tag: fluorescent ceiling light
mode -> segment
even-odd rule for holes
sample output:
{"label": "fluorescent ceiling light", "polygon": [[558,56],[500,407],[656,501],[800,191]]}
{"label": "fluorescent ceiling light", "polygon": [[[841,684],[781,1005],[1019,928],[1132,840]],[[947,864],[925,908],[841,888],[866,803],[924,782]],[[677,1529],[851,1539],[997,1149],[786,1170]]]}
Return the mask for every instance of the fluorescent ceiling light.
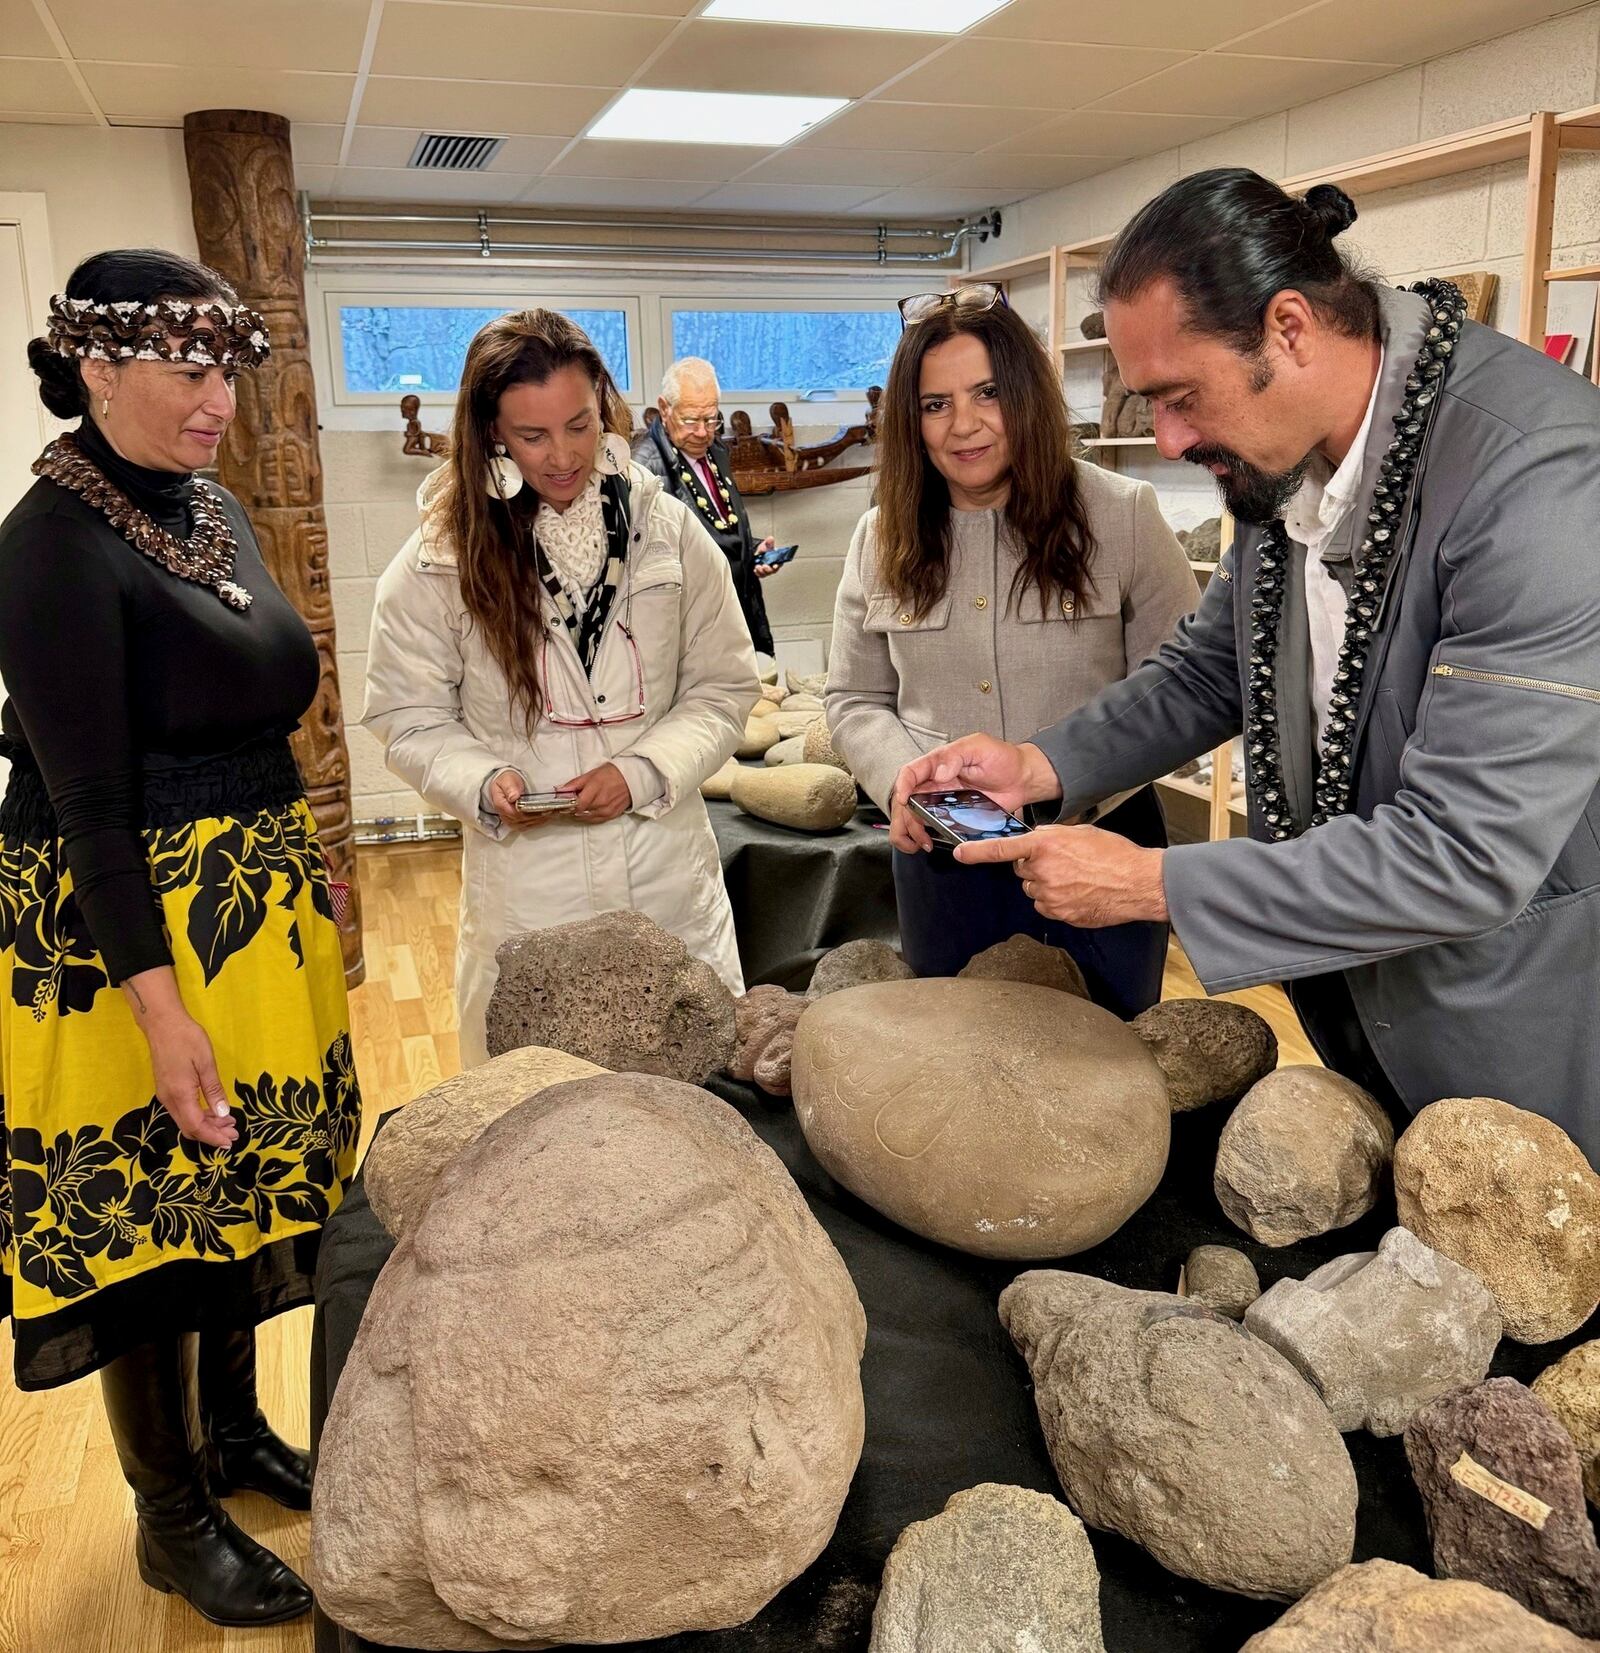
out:
{"label": "fluorescent ceiling light", "polygon": [[711,0],[702,17],[802,25],[864,28],[950,34],[960,33],[1002,8],[1008,0]]}
{"label": "fluorescent ceiling light", "polygon": [[775,147],[788,143],[801,132],[848,105],[849,99],[633,88],[627,91],[583,134],[586,138]]}

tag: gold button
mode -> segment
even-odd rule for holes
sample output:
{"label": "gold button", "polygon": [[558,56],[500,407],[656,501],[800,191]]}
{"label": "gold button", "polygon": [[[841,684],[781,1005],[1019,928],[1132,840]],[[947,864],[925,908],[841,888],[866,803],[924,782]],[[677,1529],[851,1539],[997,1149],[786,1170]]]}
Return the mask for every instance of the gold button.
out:
{"label": "gold button", "polygon": [[1061,609],[1064,614],[1069,614],[1073,612],[1074,608],[1074,600],[1070,597],[1064,597],[1061,601]]}
{"label": "gold button", "polygon": [[991,681],[985,680],[980,682],[979,686],[980,692],[987,694],[991,691]]}
{"label": "gold button", "polygon": [[987,599],[986,595],[979,595],[975,600],[975,607],[981,610],[987,608]]}
{"label": "gold button", "polygon": [[912,616],[908,611],[899,615],[899,620],[902,625],[909,625],[912,621]]}

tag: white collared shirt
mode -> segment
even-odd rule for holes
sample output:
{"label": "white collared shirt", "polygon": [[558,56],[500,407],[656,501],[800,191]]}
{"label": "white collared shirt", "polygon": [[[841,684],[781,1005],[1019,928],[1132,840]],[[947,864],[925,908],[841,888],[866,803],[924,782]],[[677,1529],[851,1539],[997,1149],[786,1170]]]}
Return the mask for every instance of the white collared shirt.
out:
{"label": "white collared shirt", "polygon": [[1381,355],[1371,395],[1361,427],[1336,471],[1318,454],[1313,454],[1306,478],[1287,506],[1284,521],[1290,537],[1305,548],[1304,580],[1310,639],[1309,687],[1319,749],[1325,735],[1339,651],[1345,634],[1348,598],[1332,568],[1320,560],[1329,538],[1359,503],[1364,458],[1382,380],[1383,362]]}

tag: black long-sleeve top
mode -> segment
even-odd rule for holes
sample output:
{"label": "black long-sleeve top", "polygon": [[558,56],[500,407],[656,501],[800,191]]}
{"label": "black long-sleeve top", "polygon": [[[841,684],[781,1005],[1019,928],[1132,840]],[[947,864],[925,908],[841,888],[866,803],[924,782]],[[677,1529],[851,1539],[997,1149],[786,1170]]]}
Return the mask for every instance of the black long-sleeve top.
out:
{"label": "black long-sleeve top", "polygon": [[[75,493],[41,477],[0,525],[0,678],[8,695],[0,719],[5,735],[24,743],[40,770],[56,815],[81,914],[114,982],[172,961],[154,898],[142,835],[142,774],[150,756],[194,758],[224,754],[263,736],[291,731],[316,694],[318,654],[305,623],[268,575],[245,511],[225,490],[223,501],[239,544],[234,577],[255,599],[243,613],[226,606],[211,588],[181,579],[139,551]],[[76,435],[82,450],[124,493],[163,526],[184,537],[192,531],[190,474],[148,470],[123,461],[87,419]]]}

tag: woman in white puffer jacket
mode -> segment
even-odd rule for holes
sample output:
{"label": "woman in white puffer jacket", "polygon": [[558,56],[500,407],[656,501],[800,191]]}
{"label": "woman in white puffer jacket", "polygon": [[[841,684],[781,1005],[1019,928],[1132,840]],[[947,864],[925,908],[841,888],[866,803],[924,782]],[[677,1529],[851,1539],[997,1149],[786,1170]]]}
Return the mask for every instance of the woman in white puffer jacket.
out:
{"label": "woman in white puffer jacket", "polygon": [[[559,313],[537,310],[498,317],[470,345],[457,406],[451,459],[420,490],[421,524],[379,581],[369,647],[365,717],[395,774],[466,827],[456,981],[463,1065],[486,1060],[485,1013],[497,976],[495,951],[508,936],[623,908],[638,911],[678,936],[737,993],[743,990],[732,917],[700,784],[732,755],[760,691],[752,645],[723,555],[691,514],[627,457],[628,414],[594,345]],[[576,799],[572,811],[529,816],[516,808],[523,792],[566,792]]]}

